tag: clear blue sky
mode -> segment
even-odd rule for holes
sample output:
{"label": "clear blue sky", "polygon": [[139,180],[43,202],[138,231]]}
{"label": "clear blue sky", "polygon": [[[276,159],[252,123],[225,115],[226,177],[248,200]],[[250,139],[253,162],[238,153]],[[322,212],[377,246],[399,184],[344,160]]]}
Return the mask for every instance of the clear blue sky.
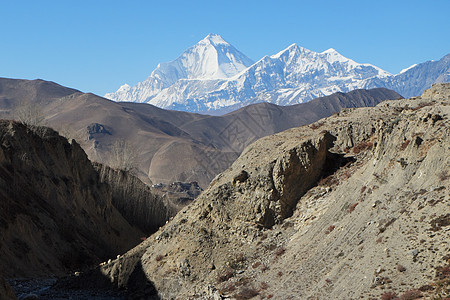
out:
{"label": "clear blue sky", "polygon": [[311,50],[320,52],[332,47],[345,56],[361,63],[371,63],[394,74],[414,63],[439,59],[450,52],[450,0],[399,0],[379,1],[314,0],[309,1],[293,0],[264,1],[240,0],[206,1],[194,0],[126,1],[42,0],[36,1],[0,0],[0,77],[49,80],[87,92],[92,92],[100,95],[115,90],[123,83],[134,84],[145,79],[159,63],[173,60],[209,33],[217,33],[246,55],[256,61],[266,55],[272,55],[292,44],[296,43]]}

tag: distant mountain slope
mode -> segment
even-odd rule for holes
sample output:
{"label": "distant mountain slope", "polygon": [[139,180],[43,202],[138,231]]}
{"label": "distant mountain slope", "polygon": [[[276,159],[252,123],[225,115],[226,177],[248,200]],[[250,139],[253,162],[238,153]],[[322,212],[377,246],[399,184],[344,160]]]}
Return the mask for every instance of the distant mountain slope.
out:
{"label": "distant mountain slope", "polygon": [[[174,181],[198,181],[203,188],[220,172],[227,168],[238,156],[247,145],[261,137],[294,127],[313,122],[322,117],[328,116],[346,107],[371,106],[388,99],[396,99],[400,97],[397,93],[384,89],[365,90],[355,91],[345,95],[341,93],[315,100],[309,103],[285,107],[264,103],[253,105],[223,116],[210,116],[184,112],[164,110],[151,105],[130,102],[118,103],[90,94],[86,94],[66,88],[63,93],[46,93],[46,97],[41,97],[39,93],[34,93],[34,86],[43,82],[0,79],[0,111],[4,110],[3,118],[15,118],[15,111],[12,106],[19,104],[23,100],[32,101],[34,107],[40,107],[46,123],[69,137],[75,137],[92,160],[114,165],[112,151],[116,141],[125,140],[129,142],[136,155],[137,174],[146,183],[170,183]],[[15,89],[7,89],[3,86],[12,86],[14,81],[20,88],[20,93]],[[54,83],[52,90],[62,88]]]}
{"label": "distant mountain slope", "polygon": [[448,54],[437,61],[428,61],[424,63],[416,64],[396,75],[388,77],[382,80],[376,79],[370,79],[364,84],[364,88],[383,87],[397,91],[400,94],[405,97],[411,97],[421,95],[425,89],[428,89],[433,83],[443,83],[450,82],[450,54]]}
{"label": "distant mountain slope", "polygon": [[[330,95],[336,92],[347,92],[355,89],[383,87],[392,89],[405,96],[419,95],[433,83],[449,81],[449,55],[437,62],[425,62],[397,75],[393,75],[375,66],[368,64],[360,64],[343,56],[332,48],[320,53],[312,51],[294,44],[274,55],[265,57],[253,63],[218,35],[208,35],[207,37],[185,52],[175,61],[159,65],[148,78],[132,87],[124,84],[116,93],[108,93],[104,97],[117,101],[145,102],[163,108],[183,111],[221,114],[232,111],[251,104],[262,102],[268,102],[280,105],[291,105],[306,102],[314,98]],[[235,72],[223,72],[223,65]],[[219,49],[214,41],[223,47]],[[223,60],[225,64],[219,64]]]}

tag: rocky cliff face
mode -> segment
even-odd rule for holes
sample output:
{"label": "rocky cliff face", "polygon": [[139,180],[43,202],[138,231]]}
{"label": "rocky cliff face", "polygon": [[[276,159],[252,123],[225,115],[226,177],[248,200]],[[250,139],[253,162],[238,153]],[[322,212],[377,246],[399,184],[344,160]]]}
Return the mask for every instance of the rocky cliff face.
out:
{"label": "rocky cliff face", "polygon": [[[195,202],[182,210],[174,219],[145,241],[125,255],[98,269],[118,286],[127,287],[132,283],[136,293],[149,298],[157,294],[163,298],[249,299],[253,297],[283,299],[370,299],[397,295],[410,296],[449,297],[449,230],[450,142],[449,121],[450,85],[434,85],[419,98],[385,102],[373,108],[348,109],[308,126],[292,129],[261,139],[247,147],[231,167],[217,177]],[[143,271],[145,280],[138,285],[133,276],[138,271]],[[145,289],[149,284],[157,289]]]}
{"label": "rocky cliff face", "polygon": [[23,276],[42,276],[59,275],[71,270],[77,270],[120,254],[137,244],[143,235],[141,231],[129,224],[112,204],[112,199],[110,187],[102,182],[85,153],[76,142],[70,143],[51,129],[44,127],[27,126],[11,121],[0,121],[0,263],[4,276],[12,277]]}
{"label": "rocky cliff face", "polygon": [[142,230],[147,234],[157,231],[169,218],[174,216],[179,209],[165,198],[153,192],[151,188],[145,184],[136,177],[125,171],[113,169],[105,165],[94,163],[94,167],[99,173],[101,182],[105,183],[111,187],[112,195],[112,203],[130,224]]}

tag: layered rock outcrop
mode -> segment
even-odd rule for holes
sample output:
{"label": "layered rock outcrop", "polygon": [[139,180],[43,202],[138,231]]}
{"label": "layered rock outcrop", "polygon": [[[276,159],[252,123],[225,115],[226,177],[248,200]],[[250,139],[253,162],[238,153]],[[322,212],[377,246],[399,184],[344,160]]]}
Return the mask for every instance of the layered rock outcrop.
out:
{"label": "layered rock outcrop", "polygon": [[94,167],[98,172],[100,176],[100,180],[110,186],[112,194],[112,203],[130,224],[138,228],[147,234],[157,231],[168,220],[175,215],[178,210],[176,206],[170,203],[166,198],[156,194],[151,188],[135,176],[126,171],[113,169],[105,165],[94,163]]}

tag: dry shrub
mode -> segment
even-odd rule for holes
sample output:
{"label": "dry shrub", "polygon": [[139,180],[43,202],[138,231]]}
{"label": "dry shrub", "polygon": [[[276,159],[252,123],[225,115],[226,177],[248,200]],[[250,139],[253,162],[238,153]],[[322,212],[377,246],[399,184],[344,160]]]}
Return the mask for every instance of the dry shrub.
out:
{"label": "dry shrub", "polygon": [[410,143],[410,140],[407,140],[405,141],[401,144],[400,149],[401,151],[405,150]]}
{"label": "dry shrub", "polygon": [[441,230],[442,227],[449,226],[450,224],[450,213],[446,215],[442,215],[434,219],[430,222],[432,232],[433,231],[437,231]]}
{"label": "dry shrub", "polygon": [[389,291],[381,295],[381,300],[391,300],[398,299],[396,293]]}
{"label": "dry shrub", "polygon": [[413,289],[413,290],[406,291],[406,292],[402,294],[399,298],[401,300],[412,300],[417,299],[422,297],[422,292],[418,291],[420,290]]}
{"label": "dry shrub", "polygon": [[324,178],[321,178],[318,183],[319,186],[331,186],[337,184],[339,182],[335,175],[331,175]]}
{"label": "dry shrub", "polygon": [[438,177],[441,181],[445,181],[449,179],[450,177],[450,176],[447,170],[443,170],[445,171],[441,171],[438,175]]}
{"label": "dry shrub", "polygon": [[366,141],[363,141],[361,142],[355,146],[354,146],[352,150],[354,154],[357,154],[361,152],[372,148],[374,143]]}
{"label": "dry shrub", "polygon": [[236,289],[236,285],[233,283],[227,283],[221,290],[220,288],[220,292],[223,294],[227,294],[235,291]]}
{"label": "dry shrub", "polygon": [[330,233],[335,229],[335,225],[330,225],[326,231],[325,230],[325,234],[329,234]]}
{"label": "dry shrub", "polygon": [[424,102],[420,103],[417,107],[413,108],[412,107],[412,111],[416,111],[424,107],[433,105],[433,103],[429,102]]}
{"label": "dry shrub", "polygon": [[348,213],[352,213],[355,209],[356,207],[359,203],[357,202],[353,204],[348,207],[347,210]]}
{"label": "dry shrub", "polygon": [[234,271],[232,269],[228,268],[229,269],[225,269],[222,273],[218,274],[217,281],[219,283],[221,283],[227,281],[234,276]]}
{"label": "dry shrub", "polygon": [[254,269],[258,268],[261,264],[261,262],[255,262],[252,266],[253,270]]}
{"label": "dry shrub", "polygon": [[258,295],[259,295],[259,291],[251,287],[243,287],[238,293],[234,295],[235,298],[239,300],[250,299]]}
{"label": "dry shrub", "polygon": [[160,254],[158,255],[157,255],[155,259],[157,262],[161,261],[164,257],[164,256]]}
{"label": "dry shrub", "polygon": [[321,127],[324,123],[325,122],[317,122],[319,123],[314,123],[309,126],[311,129],[315,130]]}
{"label": "dry shrub", "polygon": [[405,272],[406,270],[406,269],[403,265],[397,264],[397,270],[400,272]]}
{"label": "dry shrub", "polygon": [[270,286],[265,282],[261,282],[260,287],[261,290],[265,290]]}
{"label": "dry shrub", "polygon": [[278,257],[284,254],[286,250],[284,247],[282,247],[278,248],[275,252],[275,256]]}
{"label": "dry shrub", "polygon": [[441,280],[450,279],[450,265],[446,265],[448,266],[441,266],[436,268],[436,279]]}

